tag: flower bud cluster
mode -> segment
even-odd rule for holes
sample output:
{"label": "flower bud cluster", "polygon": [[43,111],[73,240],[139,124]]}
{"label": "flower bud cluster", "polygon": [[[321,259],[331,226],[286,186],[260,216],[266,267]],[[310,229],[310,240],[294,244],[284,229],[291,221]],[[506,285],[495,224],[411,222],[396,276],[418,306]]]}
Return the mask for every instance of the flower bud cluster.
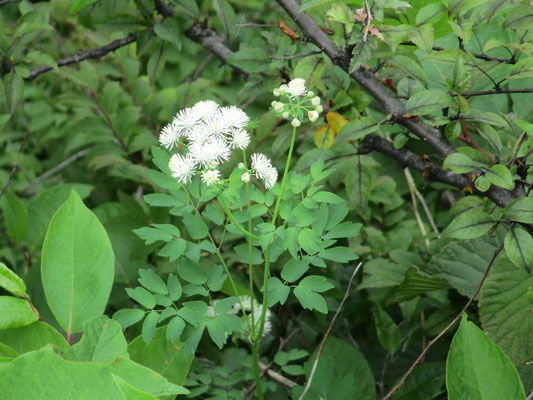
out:
{"label": "flower bud cluster", "polygon": [[299,127],[304,121],[306,114],[310,122],[316,121],[323,109],[320,98],[306,88],[304,79],[299,78],[291,80],[288,84],[283,84],[278,88],[274,89],[273,93],[280,101],[273,101],[271,105],[275,112],[283,118],[291,121],[292,127]]}

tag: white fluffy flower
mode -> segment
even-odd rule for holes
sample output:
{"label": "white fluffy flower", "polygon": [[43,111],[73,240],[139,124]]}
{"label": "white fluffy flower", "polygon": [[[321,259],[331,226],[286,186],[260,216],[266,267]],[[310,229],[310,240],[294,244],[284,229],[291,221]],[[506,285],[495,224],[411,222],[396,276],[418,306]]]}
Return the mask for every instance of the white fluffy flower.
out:
{"label": "white fluffy flower", "polygon": [[296,118],[291,121],[291,125],[294,127],[299,127],[301,125],[301,121]]}
{"label": "white fluffy flower", "polygon": [[230,135],[228,141],[231,147],[234,148],[244,149],[249,145],[250,141],[250,136],[245,130],[236,128],[232,128],[230,132]]}
{"label": "white fluffy flower", "polygon": [[159,138],[159,141],[162,146],[168,149],[170,149],[175,145],[176,141],[180,136],[180,133],[177,128],[173,123],[169,123],[161,131]]}
{"label": "white fluffy flower", "polygon": [[256,177],[263,180],[267,189],[272,188],[275,184],[277,180],[278,176],[278,172],[272,165],[270,160],[263,154],[259,153],[256,153],[251,156],[252,163],[251,161],[252,170],[255,172]]}
{"label": "white fluffy flower", "polygon": [[290,81],[287,86],[287,93],[293,97],[297,97],[302,96],[306,94],[305,80],[300,78],[298,78]]}
{"label": "white fluffy flower", "polygon": [[224,113],[221,108],[219,110],[204,119],[205,123],[205,129],[208,134],[216,138],[223,139],[231,126]]}
{"label": "white fluffy flower", "polygon": [[210,186],[217,183],[220,179],[220,171],[216,170],[207,170],[202,172],[202,181],[206,183],[209,187]]}
{"label": "white fluffy flower", "polygon": [[221,139],[213,138],[203,143],[192,143],[189,147],[189,153],[194,160],[200,165],[205,168],[211,168],[216,166],[220,163],[229,159],[231,151],[227,144]]}
{"label": "white fluffy flower", "polygon": [[209,147],[208,151],[212,154],[212,156],[219,164],[223,161],[227,161],[231,155],[231,151],[229,147],[224,140],[218,138],[214,138],[205,144]]}
{"label": "white fluffy flower", "polygon": [[231,127],[236,128],[244,128],[248,124],[249,118],[247,114],[241,109],[235,106],[231,106],[229,107],[225,107],[221,109],[222,114],[226,124]]}
{"label": "white fluffy flower", "polygon": [[191,108],[187,108],[178,112],[171,123],[176,127],[177,134],[178,132],[178,137],[180,136],[189,135],[191,131],[198,123],[200,119],[196,114]]}
{"label": "white fluffy flower", "polygon": [[174,154],[171,158],[169,162],[169,168],[171,171],[173,177],[177,178],[179,183],[187,183],[191,181],[195,173],[196,162],[192,158],[188,156],[184,157],[178,154]]}
{"label": "white fluffy flower", "polygon": [[188,139],[191,144],[203,144],[207,142],[207,141],[211,139],[211,135],[209,131],[204,124],[199,124],[192,129],[187,136]]}
{"label": "white fluffy flower", "polygon": [[217,102],[210,100],[205,101],[201,101],[196,103],[191,109],[191,113],[199,120],[204,119],[212,115],[218,110],[219,106]]}

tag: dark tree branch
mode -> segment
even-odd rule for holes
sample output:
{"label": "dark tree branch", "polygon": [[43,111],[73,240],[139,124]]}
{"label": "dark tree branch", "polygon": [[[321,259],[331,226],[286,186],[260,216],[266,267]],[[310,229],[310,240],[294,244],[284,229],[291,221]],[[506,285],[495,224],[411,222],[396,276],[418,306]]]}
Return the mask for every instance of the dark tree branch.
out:
{"label": "dark tree branch", "polygon": [[[476,58],[481,59],[487,61],[494,61],[502,63],[512,64],[516,64],[517,61],[514,59],[510,59],[495,57],[484,54],[474,53],[469,53],[471,54]],[[405,41],[400,43],[401,45],[416,46],[416,44],[412,42],[408,41]],[[439,51],[448,50],[446,49],[441,47],[435,46],[431,47],[435,51]]]}
{"label": "dark tree branch", "polygon": [[439,157],[444,158],[455,151],[447,141],[443,134],[437,129],[432,128],[419,120],[415,120],[404,117],[406,111],[403,105],[396,96],[369,71],[363,68],[350,72],[350,57],[344,50],[337,47],[334,43],[315,23],[308,15],[299,13],[299,4],[294,0],[276,0],[298,25],[306,37],[323,51],[334,63],[342,68],[371,95],[379,102],[391,119],[410,130],[410,131],[433,147],[437,152]]}
{"label": "dark tree branch", "polygon": [[[215,31],[202,24],[204,23],[197,22],[185,32],[185,36],[194,41],[200,44],[224,62],[226,63],[232,52],[225,43],[225,38]],[[163,16],[173,18],[177,15],[173,8],[162,0],[155,0],[155,6],[157,11]],[[249,74],[238,67],[227,63],[246,79],[248,79]]]}
{"label": "dark tree branch", "polygon": [[[504,89],[494,90],[478,91],[462,93],[461,95],[466,98],[471,98],[469,97],[488,95],[502,94],[525,93],[533,93],[533,88],[524,88],[520,89]],[[456,96],[458,95],[452,94],[452,96]]]}
{"label": "dark tree branch", "polygon": [[[5,4],[12,3],[18,3],[22,1],[23,0],[0,0],[0,6]],[[50,0],[30,0],[30,3],[33,3],[46,2]]]}
{"label": "dark tree branch", "polygon": [[[420,172],[428,179],[448,184],[462,190],[471,184],[463,175],[457,174],[447,170],[442,169],[430,162],[426,161],[421,157],[414,153],[404,148],[400,149],[396,149],[392,143],[377,134],[370,134],[365,137],[364,142],[366,147],[380,152],[396,160],[404,167],[410,167]],[[488,197],[500,207],[504,207],[516,198],[511,192],[496,186],[492,185],[489,190],[481,194]],[[525,225],[529,230],[533,229],[531,225]],[[471,187],[473,191],[476,192],[475,188]]]}
{"label": "dark tree branch", "polygon": [[[141,32],[138,32],[130,34],[124,38],[115,40],[104,46],[80,52],[74,55],[61,59],[57,61],[57,66],[60,67],[81,62],[87,59],[99,58],[104,56],[109,53],[127,45],[137,40]],[[34,79],[40,75],[53,69],[51,66],[42,66],[32,70],[31,69],[30,75],[24,79],[30,81]]]}

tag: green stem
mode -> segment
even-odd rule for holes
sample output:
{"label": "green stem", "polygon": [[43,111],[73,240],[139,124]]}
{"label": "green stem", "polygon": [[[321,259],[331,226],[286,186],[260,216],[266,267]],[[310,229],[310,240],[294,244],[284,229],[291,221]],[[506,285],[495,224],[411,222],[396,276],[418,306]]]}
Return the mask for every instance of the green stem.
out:
{"label": "green stem", "polygon": [[256,390],[257,396],[259,400],[263,400],[263,394],[261,380],[259,365],[259,360],[258,347],[257,343],[255,344],[254,344],[252,348],[253,358],[253,365],[254,375],[256,383]]}
{"label": "green stem", "polygon": [[[241,297],[238,292],[236,285],[224,260],[222,254],[220,253],[220,249],[216,244],[210,232],[208,230],[208,237],[213,246],[217,249],[216,253],[227,275],[233,290],[238,299],[242,309],[244,310],[244,306],[242,302]],[[187,195],[190,202],[193,207],[198,214],[198,209],[194,204],[190,195],[185,185],[182,186]],[[250,329],[250,322],[246,319],[249,331]]]}
{"label": "green stem", "polygon": [[[268,281],[270,277],[270,252],[271,244],[269,244],[265,254],[265,265],[263,281],[263,295],[262,310],[260,318],[260,327],[254,339],[256,343],[261,339],[264,329],[268,300]],[[272,224],[275,228],[276,221],[278,216],[281,200],[284,192],[289,170],[296,137],[296,127],[293,127],[293,130],[290,145],[280,189],[277,199],[272,220]]]}
{"label": "green stem", "polygon": [[246,236],[252,239],[258,240],[259,238],[255,235],[248,231],[239,224],[236,220],[224,199],[222,192],[218,197],[219,200],[224,210],[228,216],[231,222],[235,225],[237,229],[243,233]]}

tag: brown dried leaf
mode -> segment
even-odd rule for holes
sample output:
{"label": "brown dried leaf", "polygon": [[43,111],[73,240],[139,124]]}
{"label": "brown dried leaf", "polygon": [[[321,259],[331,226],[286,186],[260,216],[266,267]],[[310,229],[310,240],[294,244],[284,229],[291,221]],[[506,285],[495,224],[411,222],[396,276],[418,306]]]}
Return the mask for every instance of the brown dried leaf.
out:
{"label": "brown dried leaf", "polygon": [[284,34],[291,38],[292,40],[296,40],[295,41],[300,39],[300,35],[293,30],[289,27],[279,18],[278,21],[278,26]]}

